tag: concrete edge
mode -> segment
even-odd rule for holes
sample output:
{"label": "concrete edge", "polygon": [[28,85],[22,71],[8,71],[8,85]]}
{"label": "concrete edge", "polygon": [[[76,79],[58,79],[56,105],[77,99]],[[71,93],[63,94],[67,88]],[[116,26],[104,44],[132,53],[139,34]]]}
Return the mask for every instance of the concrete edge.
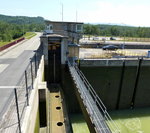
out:
{"label": "concrete edge", "polygon": [[21,127],[22,133],[34,133],[34,130],[36,122],[36,116],[38,109],[39,104],[38,106],[39,101],[38,90],[39,89],[42,87],[43,89],[47,87],[46,82],[42,82],[42,76],[44,72],[44,56],[42,56],[41,60],[37,74],[37,76],[34,82],[34,88],[31,93],[29,101],[29,105],[30,106],[26,107],[26,111],[24,117],[23,122]]}

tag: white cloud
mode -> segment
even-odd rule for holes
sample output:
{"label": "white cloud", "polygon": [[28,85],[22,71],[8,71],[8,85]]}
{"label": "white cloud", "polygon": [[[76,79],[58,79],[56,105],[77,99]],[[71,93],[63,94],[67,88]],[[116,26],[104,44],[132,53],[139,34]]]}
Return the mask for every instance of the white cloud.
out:
{"label": "white cloud", "polygon": [[88,9],[90,10],[81,10],[80,15],[79,17],[80,21],[93,23],[97,22],[104,23],[115,23],[131,25],[138,26],[150,26],[150,20],[149,15],[150,5],[138,4],[133,5],[132,3],[131,6],[129,2],[129,4],[125,3],[121,4],[122,3],[116,4],[117,3],[107,2],[102,1],[100,2],[96,2],[93,8],[93,4],[92,7]]}

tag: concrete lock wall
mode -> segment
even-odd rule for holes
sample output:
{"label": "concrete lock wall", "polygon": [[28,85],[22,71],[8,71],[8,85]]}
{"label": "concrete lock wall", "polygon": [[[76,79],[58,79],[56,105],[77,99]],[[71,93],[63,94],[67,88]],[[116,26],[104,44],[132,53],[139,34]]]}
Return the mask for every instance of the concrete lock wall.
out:
{"label": "concrete lock wall", "polygon": [[22,132],[23,133],[33,133],[35,128],[36,123],[36,119],[38,111],[39,101],[38,93],[38,89],[43,89],[45,88],[46,90],[46,84],[47,83],[43,82],[42,81],[44,70],[44,57],[43,55],[40,63],[39,68],[37,72],[37,76],[35,80],[34,81],[34,88],[31,93],[29,101],[29,105],[26,109],[25,115],[23,121],[21,128]]}
{"label": "concrete lock wall", "polygon": [[61,76],[62,80],[61,83],[65,97],[66,101],[67,108],[69,113],[80,113],[81,111],[76,95],[75,91],[76,87],[75,88],[74,83],[69,71],[68,67],[64,65],[62,65],[62,72],[61,70],[62,74],[61,73],[62,78]]}
{"label": "concrete lock wall", "polygon": [[146,67],[143,67],[141,68],[140,81],[138,85],[136,97],[135,102],[135,107],[146,107],[150,106],[150,66]]}
{"label": "concrete lock wall", "polygon": [[[80,68],[87,78],[104,103],[107,108],[107,109],[112,110],[116,109],[117,107],[120,79],[121,79],[122,66],[113,64],[109,65],[107,63],[107,67],[103,62],[103,65],[94,65],[92,64],[97,64],[96,61],[92,63],[87,64],[89,63],[84,64],[84,61],[81,61],[81,63]],[[136,61],[135,64],[129,64],[125,66],[125,70],[123,82],[120,96],[119,105],[119,109],[127,109],[131,107],[131,104],[133,96],[137,69],[138,61]],[[142,64],[141,70],[140,72],[139,81],[137,85],[137,89],[135,97],[135,103],[134,107],[146,107],[150,106],[150,79],[150,69],[149,62],[147,61],[143,61]]]}

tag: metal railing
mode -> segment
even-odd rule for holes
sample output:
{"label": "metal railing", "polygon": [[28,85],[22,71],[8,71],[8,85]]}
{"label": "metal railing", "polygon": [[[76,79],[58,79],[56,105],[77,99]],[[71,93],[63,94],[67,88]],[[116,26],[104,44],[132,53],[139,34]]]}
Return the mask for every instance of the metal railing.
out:
{"label": "metal railing", "polygon": [[29,106],[29,102],[30,96],[31,93],[34,88],[33,86],[34,82],[35,77],[36,79],[37,73],[37,72],[41,58],[42,54],[42,46],[40,46],[37,51],[36,50],[34,56],[30,59],[29,63],[27,66],[16,87],[13,89],[12,90],[10,97],[8,98],[9,103],[6,104],[7,108],[0,121],[0,133],[21,133],[21,127],[23,122],[24,114],[25,116],[26,107]]}
{"label": "metal railing", "polygon": [[78,68],[75,63],[71,64],[68,60],[69,69],[72,76],[80,94],[84,104],[86,106],[87,112],[88,112],[92,122],[95,124],[95,128],[97,133],[112,133],[110,132],[116,133],[120,133],[120,130],[116,124],[111,118],[107,111],[106,107],[105,106],[93,88],[84,75]]}

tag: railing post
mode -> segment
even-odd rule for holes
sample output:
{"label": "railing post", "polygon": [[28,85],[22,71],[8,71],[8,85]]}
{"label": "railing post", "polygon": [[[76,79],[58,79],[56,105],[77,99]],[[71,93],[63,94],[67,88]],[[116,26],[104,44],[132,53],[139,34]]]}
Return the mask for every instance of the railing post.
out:
{"label": "railing post", "polygon": [[104,110],[104,118],[106,121],[106,111],[108,110]]}
{"label": "railing post", "polygon": [[35,53],[34,57],[35,65],[35,78],[37,74],[37,61],[36,54],[36,50]]}
{"label": "railing post", "polygon": [[19,110],[18,101],[17,92],[16,88],[14,89],[15,97],[16,107],[17,113],[18,123],[19,133],[21,133],[21,128],[19,114]]}
{"label": "railing post", "polygon": [[26,91],[27,103],[27,107],[29,105],[29,101],[28,92],[28,86],[27,77],[27,73],[25,69],[25,79]]}
{"label": "railing post", "polygon": [[94,96],[95,103],[97,103],[97,95]]}
{"label": "railing post", "polygon": [[32,63],[32,59],[30,60],[31,70],[31,78],[32,90],[33,88],[33,70]]}
{"label": "railing post", "polygon": [[91,108],[91,112],[92,110],[91,114],[93,122],[95,121],[94,117],[95,118],[94,114],[95,116],[94,111],[94,110],[95,109]]}

